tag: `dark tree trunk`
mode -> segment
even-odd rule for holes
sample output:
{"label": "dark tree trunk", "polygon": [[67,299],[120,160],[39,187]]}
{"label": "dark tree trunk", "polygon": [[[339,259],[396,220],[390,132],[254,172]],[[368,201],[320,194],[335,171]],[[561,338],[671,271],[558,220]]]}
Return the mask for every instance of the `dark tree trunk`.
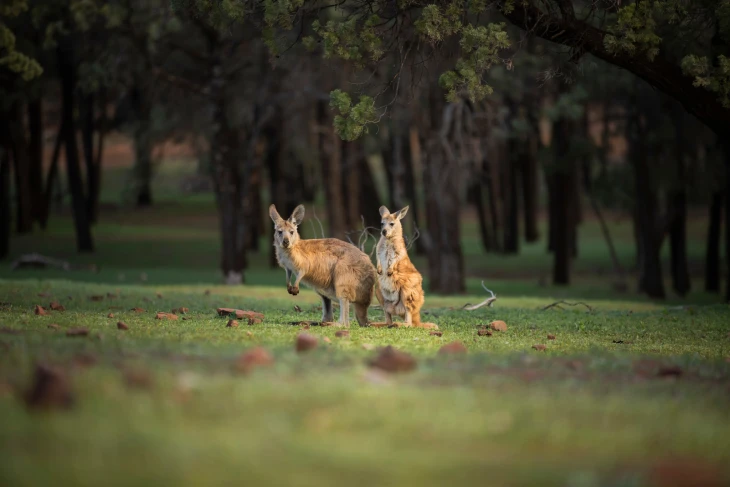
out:
{"label": "dark tree trunk", "polygon": [[720,259],[720,247],[724,193],[721,190],[713,193],[710,205],[705,267],[705,289],[707,292],[720,293],[721,264]]}
{"label": "dark tree trunk", "polygon": [[44,211],[43,184],[43,129],[42,100],[39,98],[28,103],[28,114],[30,138],[29,153],[29,176],[31,196],[31,210],[33,220],[40,223]]}
{"label": "dark tree trunk", "polygon": [[31,185],[30,178],[30,166],[31,162],[28,147],[28,141],[26,140],[21,103],[15,102],[11,110],[10,119],[8,123],[10,136],[12,141],[16,196],[16,232],[19,234],[24,234],[32,232],[33,227]]}
{"label": "dark tree trunk", "polygon": [[10,179],[10,153],[0,145],[0,259],[8,258],[10,247],[11,222]]}
{"label": "dark tree trunk", "polygon": [[246,219],[249,223],[249,231],[247,235],[246,248],[250,250],[258,252],[260,249],[260,238],[265,232],[264,228],[262,198],[263,173],[261,157],[255,155],[246,161],[249,180],[248,185],[249,190],[244,196],[244,208]]}
{"label": "dark tree trunk", "polygon": [[[416,171],[416,167],[421,156],[420,146],[421,146],[417,129],[413,127],[409,130],[408,139],[404,145],[404,158],[406,170],[405,187],[406,197],[412,203],[409,211],[412,215],[412,220],[414,228],[418,228],[420,232],[425,231],[423,217],[417,196]],[[426,251],[424,240],[419,238],[415,243],[414,250],[417,255],[425,255]],[[376,216],[376,221],[379,225],[379,216]]]}
{"label": "dark tree trunk", "polygon": [[327,114],[328,108],[325,102],[319,102],[318,107],[318,114],[319,124],[323,129],[320,139],[320,152],[322,159],[322,178],[324,189],[328,220],[329,236],[345,240],[345,234],[347,230],[345,218],[345,204],[342,189],[342,158],[341,141],[332,127],[332,123]]}
{"label": "dark tree trunk", "polygon": [[646,143],[646,136],[636,113],[630,122],[628,138],[629,146],[629,155],[635,176],[635,198],[636,229],[639,242],[637,253],[639,264],[639,290],[654,298],[664,298],[665,296],[660,258],[661,240],[657,226],[658,207],[656,193],[650,171]]}
{"label": "dark tree trunk", "polygon": [[523,202],[524,204],[524,229],[526,242],[531,243],[539,240],[538,219],[538,164],[536,150],[533,146],[536,142],[530,139],[529,144],[521,158]]}
{"label": "dark tree trunk", "polygon": [[[136,195],[135,202],[138,207],[149,207],[153,205],[152,186],[153,164],[152,160],[153,144],[151,129],[151,105],[146,88],[138,84],[132,88],[131,101],[135,117],[134,140],[135,162],[134,170]],[[215,151],[215,147],[210,150]]]}
{"label": "dark tree trunk", "polygon": [[686,182],[685,157],[687,153],[685,142],[684,117],[686,116],[683,108],[674,102],[672,110],[675,132],[676,154],[676,175],[673,188],[669,195],[668,210],[671,220],[669,228],[670,247],[673,288],[677,294],[683,297],[689,292],[691,285],[687,257],[687,240],[686,229],[687,207],[687,196],[685,186]]}
{"label": "dark tree trunk", "polygon": [[359,206],[360,199],[359,194],[359,171],[357,166],[359,165],[359,157],[357,144],[350,142],[342,141],[340,145],[342,157],[342,179],[341,186],[344,190],[343,197],[347,232],[351,232],[355,231],[361,227],[361,210]]}
{"label": "dark tree trunk", "polygon": [[76,138],[76,126],[74,117],[76,80],[76,64],[73,41],[67,39],[62,42],[58,50],[59,64],[59,72],[62,88],[62,117],[61,126],[63,130],[63,136],[66,155],[66,162],[69,188],[72,200],[72,206],[77,242],[77,248],[79,252],[93,252],[94,246],[87,212]]}
{"label": "dark tree trunk", "polygon": [[575,187],[574,178],[576,162],[570,158],[570,141],[574,123],[562,117],[553,124],[552,147],[555,161],[549,171],[548,178],[549,192],[553,193],[550,199],[550,235],[554,254],[553,283],[557,285],[568,285],[570,281],[570,264],[574,245],[575,217],[571,205],[574,199]]}
{"label": "dark tree trunk", "polygon": [[49,216],[51,203],[54,189],[57,181],[60,154],[63,143],[64,130],[61,125],[57,134],[48,175],[46,179],[46,183],[42,195],[42,203],[41,212],[39,218],[39,222],[42,229],[46,229]]}
{"label": "dark tree trunk", "polygon": [[[376,233],[380,226],[380,216],[377,210],[381,204],[376,187],[375,180],[365,154],[361,152],[358,158],[357,170],[360,186],[358,191],[360,212],[364,218],[366,226],[375,228]],[[414,202],[412,208],[416,206]]]}
{"label": "dark tree trunk", "polygon": [[470,198],[476,209],[478,219],[481,241],[485,252],[490,252],[495,250],[494,237],[491,233],[489,218],[485,202],[484,190],[483,189],[484,185],[481,180],[470,188]]}
{"label": "dark tree trunk", "polygon": [[222,50],[218,41],[212,41],[213,59],[211,66],[209,91],[210,95],[210,109],[212,116],[212,138],[210,146],[215,190],[220,221],[221,243],[221,270],[227,284],[239,284],[243,282],[246,265],[246,229],[243,208],[243,195],[247,181],[239,166],[239,133],[230,126],[226,111],[228,101],[225,92],[226,83],[222,67]]}
{"label": "dark tree trunk", "polygon": [[721,139],[723,146],[725,166],[725,253],[726,279],[727,281],[725,298],[726,302],[730,302],[730,140],[728,140],[730,134],[726,133],[724,138]]}
{"label": "dark tree trunk", "polygon": [[[520,154],[524,148],[522,146],[523,144],[518,135],[513,134],[509,140],[508,147],[508,158],[507,163],[502,165],[502,186],[504,195],[503,204],[504,216],[503,251],[507,254],[515,254],[519,252],[519,190],[520,170],[519,165],[521,161]],[[515,103],[508,99],[508,105],[510,109],[510,123],[515,120],[518,115],[517,107]]]}
{"label": "dark tree trunk", "polygon": [[81,122],[82,144],[84,158],[86,170],[87,194],[86,208],[89,220],[92,224],[96,223],[98,215],[98,206],[100,191],[100,168],[96,165],[94,145],[95,117],[95,109],[94,111],[95,97],[91,94],[87,94],[80,99],[79,113],[81,114]]}

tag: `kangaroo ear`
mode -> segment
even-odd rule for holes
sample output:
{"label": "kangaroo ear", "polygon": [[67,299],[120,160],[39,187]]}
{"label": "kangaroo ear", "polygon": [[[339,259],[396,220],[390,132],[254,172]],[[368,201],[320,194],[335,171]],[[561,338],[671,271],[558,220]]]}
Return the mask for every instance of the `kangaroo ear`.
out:
{"label": "kangaroo ear", "polygon": [[400,220],[404,218],[408,211],[409,207],[408,205],[397,212],[396,215],[397,219]]}
{"label": "kangaroo ear", "polygon": [[290,216],[289,221],[298,227],[302,223],[305,213],[305,209],[303,205],[298,205],[294,210]]}
{"label": "kangaroo ear", "polygon": [[390,213],[386,206],[385,207],[384,205],[379,208],[379,212],[381,216],[382,217],[390,214]]}
{"label": "kangaroo ear", "polygon": [[271,204],[269,208],[269,215],[272,220],[276,225],[278,223],[283,220],[277,211],[276,208],[274,204]]}

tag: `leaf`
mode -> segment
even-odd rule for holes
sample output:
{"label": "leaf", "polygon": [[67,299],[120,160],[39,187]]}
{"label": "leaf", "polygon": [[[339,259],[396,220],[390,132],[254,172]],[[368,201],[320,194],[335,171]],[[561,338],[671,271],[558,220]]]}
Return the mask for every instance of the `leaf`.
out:
{"label": "leaf", "polygon": [[306,333],[300,333],[296,339],[295,348],[297,352],[305,352],[313,349],[318,346],[318,340],[316,337]]}
{"label": "leaf", "polygon": [[326,343],[331,343],[331,339],[328,337],[324,337],[323,340]]}
{"label": "leaf", "polygon": [[556,338],[556,336],[552,334],[548,334],[547,337],[548,340],[555,340]]}
{"label": "leaf", "polygon": [[44,316],[49,314],[42,306],[38,305],[36,305],[34,311],[35,315]]}
{"label": "leaf", "polygon": [[498,331],[502,332],[507,331],[507,326],[505,322],[500,320],[497,320],[490,323],[490,326],[492,330]]}
{"label": "leaf", "polygon": [[219,316],[227,316],[233,314],[235,314],[236,319],[248,319],[250,325],[252,324],[261,322],[264,318],[264,315],[261,313],[230,308],[217,308],[217,312]]}
{"label": "leaf", "polygon": [[59,303],[57,302],[52,302],[49,304],[49,308],[54,311],[65,311],[65,307]]}
{"label": "leaf", "polygon": [[302,312],[302,309],[297,305],[295,305],[294,308],[295,312],[300,313]]}
{"label": "leaf", "polygon": [[130,311],[134,311],[136,313],[144,313],[145,311],[146,310],[141,308],[135,307],[130,310]]}
{"label": "leaf", "polygon": [[657,376],[662,377],[680,377],[683,373],[682,369],[678,366],[661,366],[657,372]]}
{"label": "leaf", "polygon": [[158,299],[162,299],[163,297],[164,296],[160,293],[158,292],[157,291],[156,296]]}
{"label": "leaf", "polygon": [[66,333],[66,336],[71,337],[83,337],[88,336],[89,332],[88,328],[80,327],[78,328],[69,329]]}
{"label": "leaf", "polygon": [[468,350],[464,344],[460,341],[455,341],[441,347],[438,352],[438,353],[442,355],[467,353]]}
{"label": "leaf", "polygon": [[117,322],[117,328],[120,330],[128,330],[129,328],[127,324],[121,321]]}
{"label": "leaf", "polygon": [[408,372],[413,370],[417,367],[417,363],[414,357],[407,353],[396,349],[390,345],[380,349],[378,355],[374,358],[368,361],[368,366],[392,373]]}

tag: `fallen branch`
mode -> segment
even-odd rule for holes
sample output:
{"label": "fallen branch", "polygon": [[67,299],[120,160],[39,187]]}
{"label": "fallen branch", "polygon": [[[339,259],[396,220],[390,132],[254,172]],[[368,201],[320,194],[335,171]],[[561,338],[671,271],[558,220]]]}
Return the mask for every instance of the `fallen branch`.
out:
{"label": "fallen branch", "polygon": [[497,300],[496,294],[485,286],[482,280],[481,284],[484,289],[492,295],[492,296],[477,304],[473,305],[468,303],[463,306],[462,309],[470,311],[475,310],[484,306],[491,307],[493,303]]}
{"label": "fallen branch", "polygon": [[589,310],[587,311],[592,312],[593,308],[589,305],[583,302],[578,302],[572,303],[565,301],[561,300],[553,303],[542,308],[541,310],[544,311],[551,308],[555,307],[559,309],[562,309],[560,305],[562,304],[570,306],[576,306],[580,305],[584,306]]}

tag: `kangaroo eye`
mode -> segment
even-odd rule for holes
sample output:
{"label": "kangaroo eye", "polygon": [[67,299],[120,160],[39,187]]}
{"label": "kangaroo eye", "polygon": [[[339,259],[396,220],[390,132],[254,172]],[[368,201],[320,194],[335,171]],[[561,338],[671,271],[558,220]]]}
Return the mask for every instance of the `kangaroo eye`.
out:
{"label": "kangaroo eye", "polygon": [[280,235],[284,234],[283,233],[283,231],[279,230],[278,233]]}
{"label": "kangaroo eye", "polygon": [[394,226],[394,222],[392,222],[391,221],[390,226]]}

